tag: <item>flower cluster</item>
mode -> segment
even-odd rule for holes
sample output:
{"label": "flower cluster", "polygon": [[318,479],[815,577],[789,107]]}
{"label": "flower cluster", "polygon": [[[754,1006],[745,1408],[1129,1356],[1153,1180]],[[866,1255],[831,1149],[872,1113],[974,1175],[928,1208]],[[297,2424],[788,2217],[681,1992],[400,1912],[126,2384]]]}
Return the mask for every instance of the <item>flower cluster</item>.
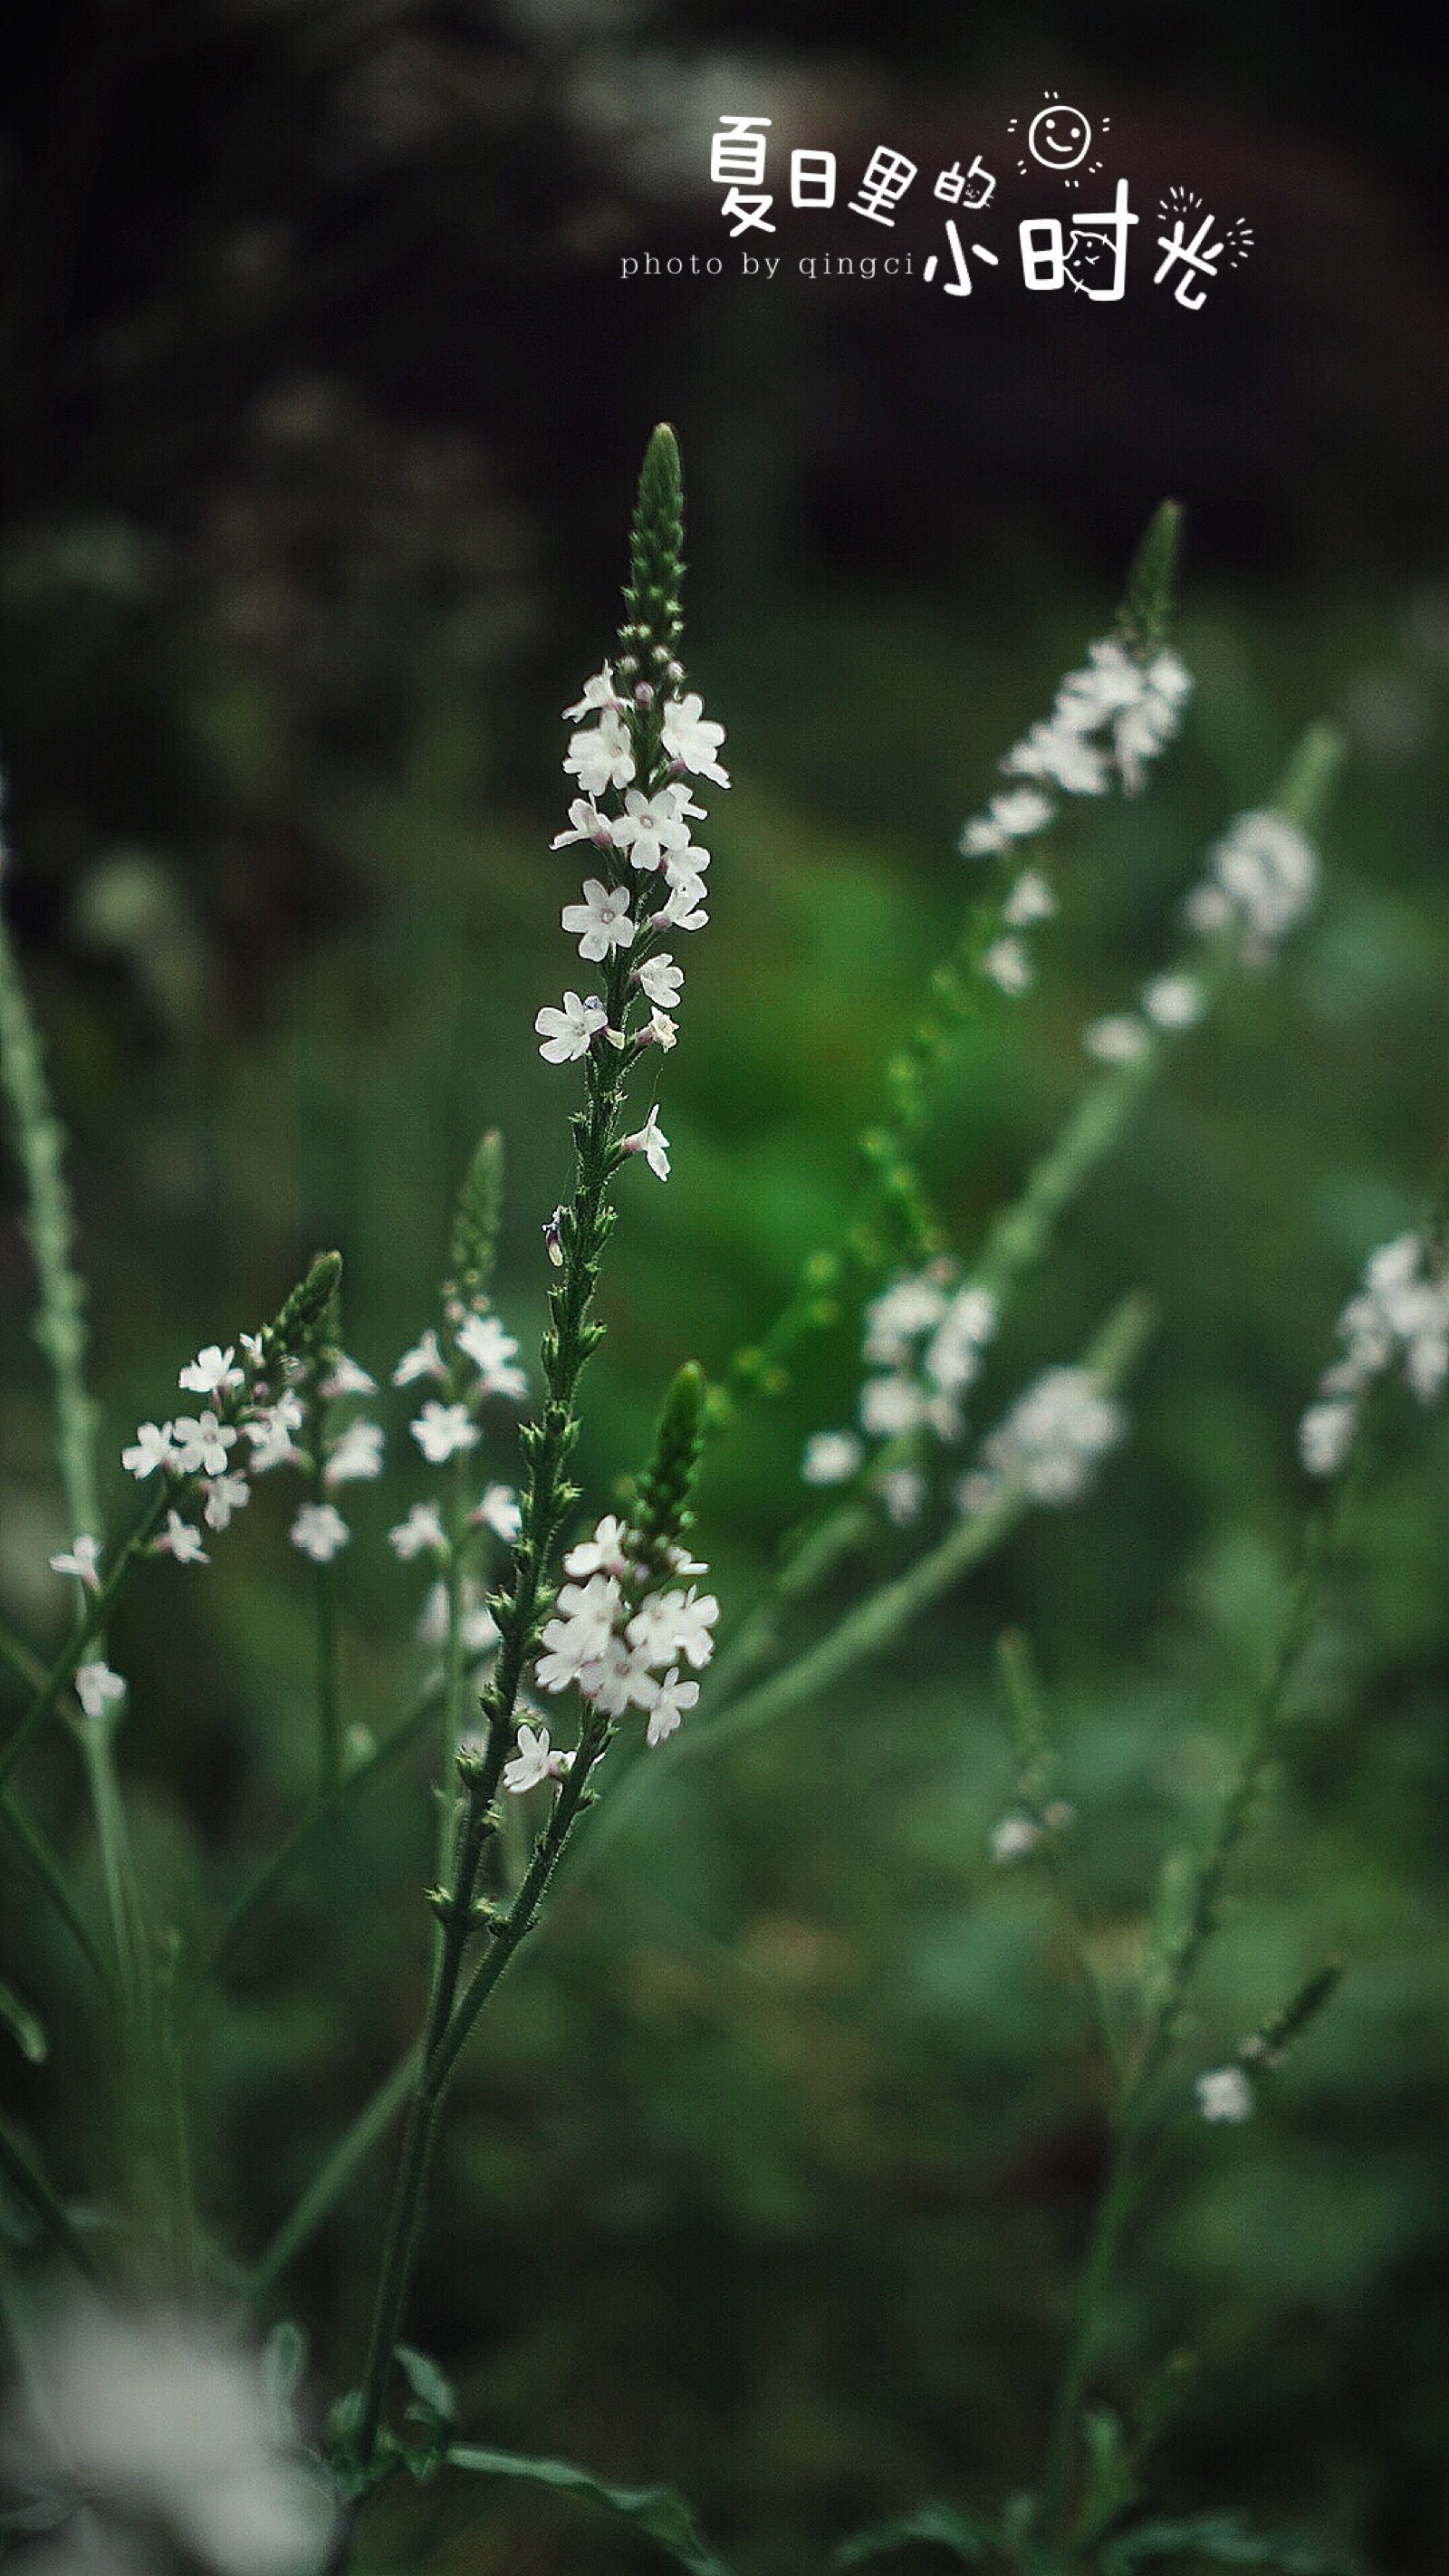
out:
{"label": "flower cluster", "polygon": [[[615,951],[631,953],[628,980],[612,979],[616,1025],[602,996],[565,990],[561,1006],[544,1006],[535,1017],[541,1057],[554,1065],[578,1060],[602,1043],[618,1050],[673,1046],[684,971],[659,941],[675,932],[690,933],[705,926],[709,851],[693,839],[693,826],[706,818],[687,781],[706,778],[725,788],[730,780],[719,759],[725,728],[707,718],[698,693],[672,694],[683,681],[683,668],[659,645],[663,660],[657,681],[605,663],[565,715],[581,722],[570,738],[563,769],[583,791],[570,805],[569,824],[552,842],[555,849],[582,842],[596,855],[599,872],[584,879],[581,901],[562,908],[562,927],[577,940],[580,960],[609,970]],[[667,1145],[653,1122],[627,1148],[644,1152],[658,1177],[668,1177]]]}
{"label": "flower cluster", "polygon": [[[866,1374],[860,1397],[860,1427],[867,1440],[890,1444],[927,1433],[946,1445],[960,1438],[963,1428],[962,1399],[977,1377],[999,1321],[998,1299],[987,1287],[962,1277],[955,1263],[943,1257],[895,1280],[865,1308],[862,1354]],[[852,1431],[820,1431],[807,1442],[800,1469],[805,1482],[818,1487],[848,1483],[859,1473],[866,1456],[864,1441]],[[924,1498],[924,1482],[918,1471],[876,1456],[873,1484],[891,1519],[901,1524],[915,1517]]]}
{"label": "flower cluster", "polygon": [[[678,1544],[666,1549],[663,1571],[633,1530],[616,1516],[608,1516],[564,1558],[565,1581],[544,1630],[534,1678],[540,1691],[556,1696],[571,1688],[605,1717],[619,1718],[632,1706],[647,1715],[647,1742],[652,1748],[674,1732],[699,1695],[698,1681],[682,1677],[681,1667],[700,1673],[711,1660],[719,1603],[713,1594],[699,1592],[695,1579],[709,1571]],[[549,1753],[545,1730],[542,1757],[521,1745],[510,1786],[531,1786],[543,1773],[530,1767]]]}
{"label": "flower cluster", "polygon": [[993,1506],[1009,1488],[1019,1489],[1039,1505],[1060,1506],[1076,1501],[1088,1489],[1098,1461],[1120,1441],[1126,1428],[1122,1409],[1101,1390],[1090,1369],[1059,1365],[1044,1372],[1028,1387],[981,1445],[980,1463],[963,1478],[957,1494],[958,1508],[969,1517]]}
{"label": "flower cluster", "polygon": [[1212,852],[1208,875],[1188,898],[1187,919],[1192,929],[1203,936],[1236,929],[1246,961],[1268,963],[1283,938],[1310,912],[1318,894],[1319,866],[1314,846],[1296,823],[1269,808],[1239,815]]}
{"label": "flower cluster", "polygon": [[1315,1399],[1298,1426],[1302,1461],[1309,1474],[1329,1477],[1341,1466],[1353,1442],[1365,1396],[1373,1382],[1398,1365],[1411,1391],[1426,1405],[1439,1395],[1449,1374],[1449,1267],[1441,1250],[1422,1234],[1410,1231],[1372,1252],[1365,1266],[1361,1287],[1340,1315],[1338,1331],[1344,1352],[1322,1375]]}
{"label": "flower cluster", "polygon": [[[1049,718],[1033,725],[1000,764],[1012,783],[964,827],[959,846],[965,856],[1009,860],[1056,819],[1057,797],[1100,796],[1116,781],[1130,794],[1141,791],[1149,764],[1176,734],[1192,681],[1177,655],[1163,648],[1142,659],[1114,638],[1092,644],[1087,663],[1062,679]],[[1050,884],[1038,869],[1028,868],[1016,879],[1001,910],[1002,931],[980,958],[981,971],[1004,992],[1015,996],[1029,989],[1033,969],[1023,931],[1052,916],[1057,906]]]}
{"label": "flower cluster", "polygon": [[1083,1033],[1083,1048],[1098,1063],[1114,1065],[1138,1061],[1147,1054],[1155,1033],[1174,1035],[1194,1027],[1207,1009],[1207,995],[1200,980],[1184,972],[1169,972],[1153,978],[1141,989],[1139,1011],[1109,1014],[1091,1023]]}

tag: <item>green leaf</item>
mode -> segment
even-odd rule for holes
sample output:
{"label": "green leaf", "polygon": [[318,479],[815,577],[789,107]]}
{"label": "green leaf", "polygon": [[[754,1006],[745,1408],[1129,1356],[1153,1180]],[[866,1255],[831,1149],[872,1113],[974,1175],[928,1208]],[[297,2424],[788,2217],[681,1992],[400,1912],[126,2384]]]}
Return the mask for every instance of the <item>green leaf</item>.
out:
{"label": "green leaf", "polygon": [[1088,2473],[1086,2490],[1077,2525],[1078,2545],[1089,2546],[1100,2541],[1140,2497],[1136,2463],[1119,2418],[1106,2408],[1088,2414],[1083,2427],[1088,2458]]}
{"label": "green leaf", "polygon": [[577,2495],[617,2516],[668,2554],[692,2576],[730,2576],[730,2572],[705,2541],[689,2507],[675,2491],[666,2487],[629,2488],[613,2484],[574,2464],[467,2445],[451,2447],[444,2457],[451,2466],[476,2474],[523,2482]]}
{"label": "green leaf", "polygon": [[1342,2558],[1326,2556],[1316,2544],[1293,2534],[1270,2535],[1255,2533],[1236,2516],[1215,2514],[1185,2520],[1141,2524],[1114,2542],[1101,2557],[1102,2576],[1129,2576],[1129,2572],[1152,2562],[1179,2559],[1191,2564],[1194,2558],[1219,2566],[1258,2568],[1276,2571],[1276,2576],[1354,2576],[1354,2572]]}
{"label": "green leaf", "polygon": [[951,2508],[929,2504],[912,2513],[856,2534],[837,2548],[832,2564],[842,2569],[857,2566],[870,2559],[913,2544],[927,2543],[950,2550],[965,2564],[979,2564],[998,2543],[992,2528]]}
{"label": "green leaf", "polygon": [[48,2053],[48,2041],[40,2022],[9,1986],[0,1981],[0,2020],[8,2029],[25,2057],[33,2064],[43,2063]]}
{"label": "green leaf", "polygon": [[436,2363],[417,2349],[399,2344],[395,2349],[395,2358],[421,2408],[430,2420],[450,2425],[457,2421],[457,2400],[451,2382]]}

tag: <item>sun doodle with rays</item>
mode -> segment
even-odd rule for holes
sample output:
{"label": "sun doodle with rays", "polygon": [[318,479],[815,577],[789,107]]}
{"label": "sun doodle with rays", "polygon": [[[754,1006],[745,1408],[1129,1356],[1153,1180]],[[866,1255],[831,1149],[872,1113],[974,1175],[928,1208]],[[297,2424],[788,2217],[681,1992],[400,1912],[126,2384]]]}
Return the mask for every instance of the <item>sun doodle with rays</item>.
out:
{"label": "sun doodle with rays", "polygon": [[[1020,175],[1030,175],[1032,165],[1065,178],[1085,167],[1087,175],[1102,169],[1101,159],[1087,160],[1095,139],[1092,124],[1083,111],[1063,100],[1058,90],[1043,92],[1045,103],[1031,119],[1026,136],[1026,151],[1030,157],[1017,161]],[[1008,121],[1008,133],[1017,134],[1022,120],[1015,118]],[[1101,134],[1110,131],[1110,118],[1102,119]]]}

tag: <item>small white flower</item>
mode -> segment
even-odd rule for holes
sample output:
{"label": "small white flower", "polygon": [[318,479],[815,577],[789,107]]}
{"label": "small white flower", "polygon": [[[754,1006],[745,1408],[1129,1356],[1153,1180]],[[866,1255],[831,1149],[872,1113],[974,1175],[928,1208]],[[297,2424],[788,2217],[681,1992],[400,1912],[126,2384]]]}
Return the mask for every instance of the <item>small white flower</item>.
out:
{"label": "small white flower", "polygon": [[633,979],[651,1004],[661,1009],[672,1010],[677,1008],[684,981],[683,971],[668,952],[660,952],[648,959],[634,970]]}
{"label": "small white flower", "polygon": [[999,1865],[1008,1865],[1031,1854],[1042,1841],[1042,1829],[1037,1821],[1024,1813],[1012,1813],[1001,1818],[992,1829],[989,1839],[991,1858]]}
{"label": "small white flower", "polygon": [[1284,817],[1266,808],[1239,816],[1213,852],[1212,871],[1215,884],[1254,939],[1269,949],[1304,917],[1316,898],[1319,871],[1315,849],[1300,829]]}
{"label": "small white flower", "polygon": [[513,1488],[499,1482],[489,1486],[469,1517],[471,1525],[488,1527],[504,1542],[511,1545],[517,1540],[521,1529],[521,1508]]}
{"label": "small white flower", "polygon": [[597,725],[572,734],[563,766],[567,774],[576,777],[586,796],[595,799],[610,788],[625,789],[635,776],[635,763],[630,740],[619,712],[605,708]]}
{"label": "small white flower", "polygon": [[677,1730],[685,1713],[698,1702],[700,1685],[695,1681],[680,1681],[679,1668],[675,1665],[660,1679],[648,1679],[642,1705],[650,1712],[645,1741],[649,1748],[655,1748]]}
{"label": "small white flower", "polygon": [[1057,901],[1049,882],[1039,870],[1028,870],[1018,878],[1002,909],[1002,919],[1009,928],[1024,928],[1054,916],[1057,910]]}
{"label": "small white flower", "polygon": [[664,1052],[671,1051],[677,1042],[677,1029],[675,1021],[664,1011],[655,1009],[651,1014],[648,1024],[640,1034],[640,1044],[658,1044]]}
{"label": "small white flower", "polygon": [[964,1393],[979,1373],[984,1349],[995,1333],[999,1306],[991,1290],[968,1284],[956,1294],[924,1355],[925,1370],[935,1387],[951,1397]]}
{"label": "small white flower", "polygon": [[1314,1404],[1305,1413],[1299,1425],[1299,1449],[1305,1471],[1316,1476],[1332,1476],[1341,1467],[1352,1443],[1357,1421],[1356,1406],[1350,1401],[1328,1401]]}
{"label": "small white flower", "polygon": [[1216,882],[1209,880],[1201,883],[1190,893],[1184,905],[1184,916],[1189,927],[1200,936],[1207,937],[1224,929],[1233,919],[1233,906],[1228,896]]}
{"label": "small white flower", "polygon": [[100,1543],[93,1535],[80,1535],[74,1541],[71,1551],[54,1555],[49,1560],[51,1568],[58,1574],[74,1577],[87,1591],[96,1592],[100,1587]]}
{"label": "small white flower", "polygon": [[623,1139],[622,1150],[628,1154],[644,1154],[651,1171],[659,1180],[666,1181],[670,1175],[670,1145],[658,1122],[658,1110],[656,1104],[651,1106],[644,1128]]}
{"label": "small white flower", "polygon": [[614,846],[614,825],[610,818],[600,813],[592,800],[580,798],[572,802],[569,809],[571,828],[554,836],[550,846],[555,849],[586,841],[605,851]]}
{"label": "small white flower", "polygon": [[489,1655],[499,1642],[501,1632],[486,1602],[476,1599],[473,1585],[466,1582],[459,1628],[460,1640],[466,1652],[473,1657]]}
{"label": "small white flower", "polygon": [[441,1557],[447,1552],[447,1541],[438,1506],[430,1501],[414,1503],[403,1521],[388,1531],[388,1540],[401,1562],[409,1562],[425,1552],[431,1552]]}
{"label": "small white flower", "polygon": [[861,1391],[860,1408],[862,1427],[870,1437],[889,1438],[903,1436],[921,1427],[925,1417],[926,1399],[922,1391],[910,1378],[887,1376],[866,1381]]}
{"label": "small white flower", "polygon": [[168,1422],[162,1425],[147,1422],[139,1426],[134,1443],[123,1450],[121,1462],[124,1468],[140,1481],[157,1470],[169,1471],[175,1463],[174,1426]]}
{"label": "small white flower", "polygon": [[219,1534],[225,1531],[235,1513],[245,1507],[250,1498],[250,1485],[243,1476],[226,1473],[205,1481],[203,1516],[209,1528]]}
{"label": "small white flower", "polygon": [[375,1479],[382,1473],[384,1437],[381,1427],[364,1420],[357,1420],[350,1424],[330,1449],[323,1471],[324,1486],[331,1492],[346,1482]]}
{"label": "small white flower", "polygon": [[610,1515],[600,1520],[591,1538],[577,1543],[564,1557],[564,1570],[581,1581],[598,1573],[621,1580],[627,1571],[628,1559],[626,1543],[628,1536],[626,1525],[618,1516]]}
{"label": "small white flower", "polygon": [[1108,783],[1108,764],[1106,755],[1066,723],[1052,721],[1037,723],[1001,764],[1007,772],[1050,782],[1069,795],[1095,795],[1104,793]]}
{"label": "small white flower", "polygon": [[457,1334],[458,1346],[478,1371],[485,1393],[519,1398],[527,1393],[527,1381],[520,1369],[510,1364],[519,1347],[516,1338],[508,1335],[497,1317],[475,1313],[469,1315]]}
{"label": "small white flower", "polygon": [[447,1377],[447,1369],[442,1357],[437,1332],[431,1328],[424,1332],[417,1344],[402,1356],[392,1375],[392,1382],[395,1387],[403,1387],[426,1376],[441,1382]]}
{"label": "small white flower", "polygon": [[1074,1501],[1085,1491],[1097,1460],[1119,1441],[1126,1425],[1120,1408],[1103,1394],[1089,1371],[1071,1366],[1048,1369],[1030,1386],[981,1448],[985,1465],[1021,1482],[1035,1501],[1056,1507]]}
{"label": "small white flower", "polygon": [[156,1541],[157,1550],[170,1556],[177,1565],[208,1564],[210,1560],[202,1541],[201,1534],[172,1508],[167,1514],[165,1530]]}
{"label": "small white flower", "polygon": [[214,1345],[203,1349],[195,1360],[180,1371],[178,1381],[181,1390],[205,1396],[215,1396],[242,1386],[245,1381],[245,1372],[234,1365],[235,1354],[234,1345],[224,1349]]}
{"label": "small white flower", "polygon": [[631,787],[624,798],[625,810],[614,826],[614,843],[628,854],[632,866],[641,870],[658,870],[670,853],[687,851],[691,838],[689,822],[683,814],[679,789],[666,785],[651,798]]}
{"label": "small white flower", "polygon": [[610,663],[606,660],[598,673],[592,675],[585,681],[580,701],[562,711],[565,720],[580,720],[609,711],[622,712],[626,702],[618,690]]}
{"label": "small white flower", "polygon": [[1082,1043],[1085,1051],[1099,1062],[1109,1065],[1123,1064],[1135,1061],[1142,1057],[1149,1043],[1149,1031],[1142,1021],[1129,1014],[1114,1014],[1102,1018],[1090,1024],[1083,1033]]}
{"label": "small white flower", "polygon": [[649,917],[651,928],[657,931],[676,930],[694,932],[706,926],[709,918],[704,899],[706,890],[703,877],[692,874],[672,882],[670,892],[664,904]]}
{"label": "small white flower", "polygon": [[303,1454],[292,1437],[305,1421],[304,1407],[294,1394],[286,1391],[274,1405],[260,1409],[256,1416],[242,1427],[251,1450],[249,1465],[253,1474],[265,1473],[281,1465],[301,1463]]}
{"label": "small white flower", "polygon": [[926,1488],[924,1476],[916,1469],[898,1468],[884,1471],[876,1478],[876,1488],[889,1520],[897,1527],[907,1527],[919,1516],[924,1504]]}
{"label": "small white flower", "polygon": [[1200,1020],[1206,1007],[1206,997],[1201,984],[1194,977],[1176,974],[1165,974],[1154,979],[1143,989],[1141,1000],[1146,1015],[1159,1028],[1172,1031],[1189,1029]]}
{"label": "small white flower", "polygon": [[1195,2087],[1201,2117],[1212,2122],[1242,2123],[1250,2117],[1254,2108],[1254,2093],[1249,2078],[1240,2066],[1231,2065],[1199,2075]]}
{"label": "small white flower", "polygon": [[647,1652],[650,1662],[681,1656],[696,1670],[704,1669],[713,1654],[714,1641],[709,1632],[719,1617],[719,1603],[713,1595],[700,1595],[692,1584],[685,1594],[675,1590],[649,1597],[627,1627],[630,1643]]}
{"label": "small white flower", "polygon": [[815,1434],[807,1441],[800,1470],[803,1481],[813,1486],[828,1487],[848,1482],[857,1472],[863,1456],[862,1444],[855,1434],[845,1431],[823,1431]]}
{"label": "small white flower", "polygon": [[536,1015],[534,1026],[542,1041],[538,1051],[543,1060],[556,1064],[579,1059],[586,1054],[592,1041],[607,1025],[607,1010],[599,997],[592,995],[582,999],[573,990],[566,990],[561,1009],[545,1005]]}
{"label": "small white flower", "polygon": [[173,1465],[183,1475],[202,1473],[210,1478],[226,1473],[228,1453],[235,1444],[238,1435],[234,1428],[221,1422],[214,1411],[206,1410],[198,1417],[179,1417],[172,1426],[176,1447]]}
{"label": "small white flower", "polygon": [[913,1342],[940,1322],[947,1308],[947,1286],[934,1269],[900,1279],[869,1303],[865,1313],[866,1330],[862,1353],[867,1362],[878,1367],[901,1367],[907,1363]]}
{"label": "small white flower", "polygon": [[480,1437],[479,1429],[471,1420],[466,1406],[461,1403],[444,1404],[431,1400],[411,1425],[412,1434],[429,1464],[440,1464],[459,1452],[476,1446]]}
{"label": "small white flower", "polygon": [[323,1400],[330,1401],[351,1397],[364,1397],[376,1392],[376,1380],[354,1360],[339,1352],[335,1357],[328,1375],[323,1380],[319,1390]]}
{"label": "small white flower", "polygon": [[505,1766],[502,1773],[502,1787],[511,1794],[524,1795],[551,1777],[551,1749],[548,1728],[542,1725],[536,1730],[526,1724],[520,1724],[517,1731],[515,1756]]}
{"label": "small white flower", "polygon": [[347,1543],[350,1535],[348,1527],[335,1507],[329,1504],[306,1504],[297,1512],[290,1533],[291,1543],[318,1565],[329,1563]]}
{"label": "small white flower", "polygon": [[1023,942],[1013,934],[998,939],[987,948],[980,961],[980,971],[1004,993],[1016,997],[1029,989],[1033,981],[1033,966]]}
{"label": "small white flower", "polygon": [[579,957],[586,962],[602,962],[613,948],[629,946],[634,938],[636,926],[629,915],[629,894],[627,888],[607,888],[600,879],[588,879],[583,883],[583,902],[563,907],[560,920],[564,930],[579,940]]}
{"label": "small white flower", "polygon": [[74,1673],[74,1688],[84,1714],[89,1720],[98,1721],[103,1718],[108,1707],[119,1702],[125,1695],[127,1686],[123,1678],[103,1661],[97,1660],[80,1665]]}
{"label": "small white flower", "polygon": [[730,777],[717,758],[726,738],[725,727],[705,718],[702,699],[697,692],[688,692],[683,699],[671,698],[666,702],[661,725],[661,741],[666,754],[683,769],[728,788]]}

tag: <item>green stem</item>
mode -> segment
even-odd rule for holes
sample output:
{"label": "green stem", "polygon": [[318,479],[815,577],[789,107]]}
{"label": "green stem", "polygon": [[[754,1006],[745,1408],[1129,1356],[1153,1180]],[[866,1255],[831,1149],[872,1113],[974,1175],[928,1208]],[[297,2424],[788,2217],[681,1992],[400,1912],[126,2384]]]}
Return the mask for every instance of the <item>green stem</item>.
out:
{"label": "green stem", "polygon": [[26,1815],[12,1795],[0,1799],[0,1820],[6,1825],[37,1882],[50,1901],[94,1975],[104,1997],[115,1999],[116,1986],[97,1946],[71,1898],[60,1863],[40,1831]]}
{"label": "green stem", "polygon": [[[466,1673],[463,1636],[468,1529],[467,1516],[468,1479],[467,1452],[459,1450],[451,1461],[445,1526],[448,1548],[445,1576],[447,1613],[444,1678],[444,1716],[436,1874],[440,1883],[444,1880],[451,1855],[458,1749],[461,1736]],[[449,1396],[456,1395],[456,1388],[450,1385]]]}

